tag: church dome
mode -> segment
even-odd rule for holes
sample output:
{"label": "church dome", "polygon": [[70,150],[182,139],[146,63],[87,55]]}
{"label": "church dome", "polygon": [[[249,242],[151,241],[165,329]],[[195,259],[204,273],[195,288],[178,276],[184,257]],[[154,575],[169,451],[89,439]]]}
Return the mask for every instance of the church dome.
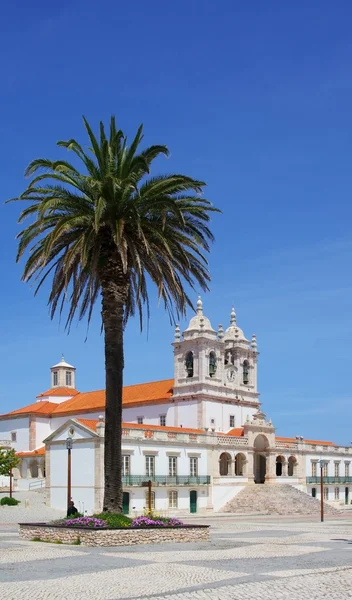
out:
{"label": "church dome", "polygon": [[235,309],[233,308],[232,307],[230,325],[226,330],[224,336],[225,343],[227,341],[241,341],[248,342],[248,341],[245,336],[243,330],[237,326]]}
{"label": "church dome", "polygon": [[193,317],[191,319],[187,328],[184,332],[185,334],[196,331],[201,332],[201,331],[214,333],[216,335],[215,331],[212,327],[210,321],[207,317],[203,315],[203,307],[201,298],[198,295],[197,308],[197,314]]}

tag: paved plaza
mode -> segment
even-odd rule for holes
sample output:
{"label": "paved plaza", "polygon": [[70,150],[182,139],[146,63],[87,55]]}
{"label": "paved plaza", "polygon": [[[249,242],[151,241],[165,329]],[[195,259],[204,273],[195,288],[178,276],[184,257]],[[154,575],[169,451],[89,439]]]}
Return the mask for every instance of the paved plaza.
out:
{"label": "paved plaza", "polygon": [[352,597],[352,519],[348,514],[322,524],[318,521],[281,518],[218,516],[201,520],[211,525],[211,543],[109,548],[87,548],[21,541],[18,536],[16,523],[10,523],[8,508],[6,512],[0,510],[0,521],[8,520],[0,526],[0,599],[5,600],[45,600],[69,598],[76,600],[150,599],[183,600],[290,599],[294,600],[335,599],[343,600]]}

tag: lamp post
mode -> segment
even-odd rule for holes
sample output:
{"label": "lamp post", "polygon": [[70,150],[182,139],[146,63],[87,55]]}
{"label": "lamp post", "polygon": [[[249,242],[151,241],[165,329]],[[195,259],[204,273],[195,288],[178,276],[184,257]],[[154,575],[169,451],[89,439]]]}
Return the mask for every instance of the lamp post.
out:
{"label": "lamp post", "polygon": [[68,437],[66,440],[66,448],[68,452],[67,478],[67,516],[69,516],[69,512],[71,500],[71,453],[73,442],[72,437]]}
{"label": "lamp post", "polygon": [[321,522],[325,521],[324,520],[324,502],[323,493],[324,489],[323,482],[323,470],[324,466],[326,463],[326,461],[322,460],[320,460],[320,485],[321,505]]}

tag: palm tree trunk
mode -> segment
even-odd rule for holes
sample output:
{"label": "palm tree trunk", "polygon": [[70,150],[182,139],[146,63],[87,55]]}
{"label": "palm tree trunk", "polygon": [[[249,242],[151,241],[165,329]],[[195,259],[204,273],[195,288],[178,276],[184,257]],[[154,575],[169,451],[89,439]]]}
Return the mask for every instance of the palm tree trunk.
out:
{"label": "palm tree trunk", "polygon": [[122,454],[121,450],[122,432],[122,400],[124,357],[123,348],[124,314],[128,289],[126,278],[120,273],[120,277],[116,278],[116,268],[113,279],[109,277],[109,269],[105,267],[102,279],[102,316],[104,331],[105,353],[106,385],[105,439],[104,450],[104,492],[103,511],[122,513],[123,490],[122,485]]}

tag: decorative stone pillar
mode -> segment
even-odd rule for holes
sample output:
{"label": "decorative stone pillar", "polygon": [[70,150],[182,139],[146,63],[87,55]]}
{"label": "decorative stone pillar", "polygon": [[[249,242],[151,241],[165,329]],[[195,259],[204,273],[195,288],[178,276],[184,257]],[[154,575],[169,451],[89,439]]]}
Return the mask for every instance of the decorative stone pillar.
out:
{"label": "decorative stone pillar", "polygon": [[43,464],[40,462],[38,462],[38,478],[42,479],[43,478],[44,478],[43,468]]}
{"label": "decorative stone pillar", "polygon": [[254,454],[253,452],[249,452],[247,456],[246,466],[246,470],[248,479],[248,481],[254,481]]}
{"label": "decorative stone pillar", "polygon": [[288,475],[288,465],[287,460],[283,463],[282,464],[282,477],[287,477]]}
{"label": "decorative stone pillar", "polygon": [[275,483],[276,481],[276,455],[272,454],[268,454],[266,457],[266,468],[265,483]]}

